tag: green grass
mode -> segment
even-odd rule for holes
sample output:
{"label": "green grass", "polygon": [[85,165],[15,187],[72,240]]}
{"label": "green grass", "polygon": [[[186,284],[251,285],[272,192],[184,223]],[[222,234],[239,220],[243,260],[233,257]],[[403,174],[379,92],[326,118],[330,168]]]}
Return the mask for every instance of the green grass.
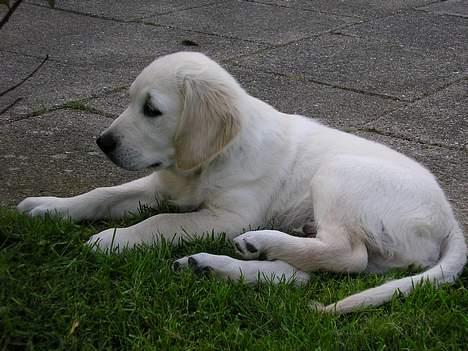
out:
{"label": "green grass", "polygon": [[[163,243],[157,247],[147,247],[108,256],[91,252],[83,243],[92,233],[105,228],[110,223],[78,224],[53,218],[29,219],[10,210],[0,208],[0,349],[13,350],[29,349],[42,350],[107,350],[313,350],[366,350],[403,349],[466,350],[468,343],[468,271],[453,285],[435,289],[428,285],[418,287],[408,298],[396,297],[384,306],[345,316],[333,316],[314,313],[309,306],[313,300],[329,303],[363,289],[377,285],[390,278],[405,275],[397,272],[383,276],[316,273],[305,287],[297,287],[291,284],[249,286],[241,283],[218,281],[210,277],[200,277],[188,270],[176,273],[171,271],[172,260],[182,256],[202,251],[219,254],[234,254],[231,246],[224,238],[196,240],[172,247]],[[138,215],[119,224],[130,224],[139,220]]]}

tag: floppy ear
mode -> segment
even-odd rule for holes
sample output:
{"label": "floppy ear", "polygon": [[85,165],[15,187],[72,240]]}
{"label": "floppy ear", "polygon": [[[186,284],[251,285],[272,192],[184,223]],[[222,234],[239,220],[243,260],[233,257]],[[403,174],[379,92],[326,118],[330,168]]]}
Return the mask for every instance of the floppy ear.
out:
{"label": "floppy ear", "polygon": [[213,158],[229,144],[240,131],[240,118],[233,95],[237,87],[229,85],[236,84],[234,80],[223,81],[216,77],[212,77],[205,71],[192,72],[183,74],[178,81],[182,92],[184,103],[183,110],[180,118],[175,137],[176,167],[183,170],[190,170]]}

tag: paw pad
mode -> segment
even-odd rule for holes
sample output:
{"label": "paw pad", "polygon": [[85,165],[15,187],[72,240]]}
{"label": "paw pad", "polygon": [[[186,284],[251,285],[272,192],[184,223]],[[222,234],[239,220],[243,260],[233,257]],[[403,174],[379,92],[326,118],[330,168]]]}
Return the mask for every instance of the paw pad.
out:
{"label": "paw pad", "polygon": [[202,266],[196,259],[191,256],[191,257],[188,258],[188,266],[191,268],[198,274],[206,275],[213,271],[212,267],[208,266]]}
{"label": "paw pad", "polygon": [[246,241],[245,242],[245,246],[247,250],[251,253],[256,253],[258,251],[256,247],[250,243]]}
{"label": "paw pad", "polygon": [[180,270],[182,267],[181,263],[180,263],[176,261],[175,261],[172,266],[172,270],[175,272],[180,271]]}

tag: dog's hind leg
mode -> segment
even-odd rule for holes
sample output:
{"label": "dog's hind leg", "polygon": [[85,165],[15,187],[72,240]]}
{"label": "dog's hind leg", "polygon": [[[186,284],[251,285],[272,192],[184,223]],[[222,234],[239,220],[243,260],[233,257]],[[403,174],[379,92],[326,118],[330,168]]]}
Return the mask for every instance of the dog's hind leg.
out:
{"label": "dog's hind leg", "polygon": [[245,261],[236,259],[228,256],[216,255],[205,253],[200,253],[184,257],[175,261],[173,265],[174,270],[178,270],[183,267],[189,267],[197,272],[204,273],[211,273],[222,279],[243,280],[248,283],[266,282],[269,281],[276,283],[283,281],[287,282],[292,281],[298,284],[307,282],[310,279],[308,274],[297,269],[285,262],[281,261]]}
{"label": "dog's hind leg", "polygon": [[269,260],[281,260],[290,264],[300,270],[307,272],[321,270],[340,272],[361,272],[366,269],[368,262],[367,249],[363,243],[359,241],[353,242],[345,235],[340,235],[335,232],[333,236],[325,234],[321,228],[318,233],[316,238],[304,238],[292,236],[282,232],[271,230],[264,230],[247,232],[234,239],[235,247],[244,258],[249,259],[254,259],[263,258]]}

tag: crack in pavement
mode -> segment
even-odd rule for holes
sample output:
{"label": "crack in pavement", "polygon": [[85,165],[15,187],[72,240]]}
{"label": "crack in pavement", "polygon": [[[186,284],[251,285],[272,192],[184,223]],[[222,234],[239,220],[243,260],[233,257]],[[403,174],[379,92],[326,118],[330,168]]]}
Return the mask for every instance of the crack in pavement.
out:
{"label": "crack in pavement", "polygon": [[[34,117],[40,116],[54,111],[61,110],[70,110],[81,111],[95,114],[100,115],[107,118],[115,118],[115,115],[95,108],[91,106],[84,105],[92,100],[108,96],[114,93],[120,92],[124,90],[128,89],[128,86],[120,86],[105,92],[92,95],[84,98],[68,100],[61,104],[48,106],[42,108],[25,114],[19,115],[18,114],[14,120],[12,120],[1,122],[0,120],[0,125],[8,125],[15,122],[25,120]],[[84,106],[79,107],[77,105],[82,105]]]}

